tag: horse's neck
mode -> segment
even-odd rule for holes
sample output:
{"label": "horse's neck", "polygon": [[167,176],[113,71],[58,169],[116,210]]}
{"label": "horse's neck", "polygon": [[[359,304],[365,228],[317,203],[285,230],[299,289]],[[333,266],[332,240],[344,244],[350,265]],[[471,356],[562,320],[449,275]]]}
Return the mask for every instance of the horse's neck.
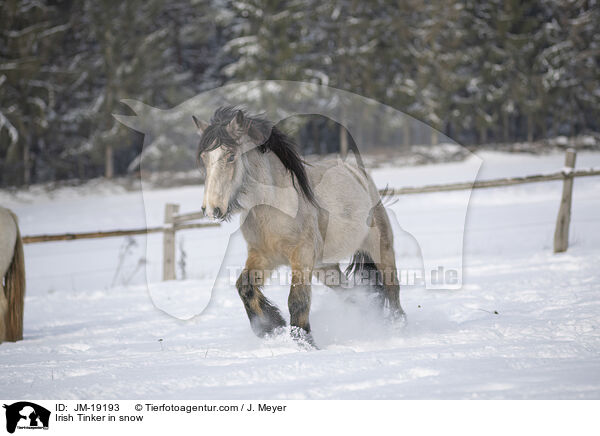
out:
{"label": "horse's neck", "polygon": [[261,205],[270,205],[293,217],[297,216],[299,197],[294,187],[292,181],[292,175],[283,165],[277,156],[273,152],[262,153],[255,149],[247,153],[247,175],[246,175],[244,208],[248,213],[254,206]]}

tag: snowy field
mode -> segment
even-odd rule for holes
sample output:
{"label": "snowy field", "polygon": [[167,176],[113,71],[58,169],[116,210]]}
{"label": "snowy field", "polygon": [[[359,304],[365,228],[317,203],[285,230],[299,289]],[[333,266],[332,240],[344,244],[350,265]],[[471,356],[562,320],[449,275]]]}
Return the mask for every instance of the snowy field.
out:
{"label": "snowy field", "polygon": [[[28,285],[23,342],[0,344],[0,397],[19,399],[187,399],[262,399],[511,398],[600,398],[600,176],[575,180],[569,251],[556,256],[551,250],[562,182],[549,182],[474,191],[471,195],[464,233],[464,249],[457,242],[456,225],[462,223],[468,192],[451,192],[404,196],[388,206],[394,217],[395,243],[399,268],[420,266],[420,253],[430,262],[463,266],[463,287],[458,290],[428,290],[421,286],[404,286],[400,296],[409,321],[402,329],[381,322],[357,294],[347,298],[319,285],[314,285],[311,323],[319,351],[304,351],[284,335],[261,341],[253,335],[237,293],[224,272],[211,298],[211,286],[236,223],[178,233],[178,281],[161,283],[161,236],[28,244],[25,249]],[[199,210],[202,186],[130,193],[112,184],[92,182],[77,188],[62,188],[49,194],[38,188],[15,195],[0,191],[0,203],[18,213],[23,235],[135,228],[162,224],[165,202],[180,203],[182,212]],[[471,180],[481,164],[479,180],[556,171],[563,166],[564,154],[537,155],[484,152],[463,162],[404,168],[380,168],[372,172],[378,186],[400,187]],[[273,283],[265,292],[287,314],[287,288]],[[579,152],[576,167],[600,167],[600,152]],[[244,263],[244,247],[235,236],[227,254],[232,265]]]}

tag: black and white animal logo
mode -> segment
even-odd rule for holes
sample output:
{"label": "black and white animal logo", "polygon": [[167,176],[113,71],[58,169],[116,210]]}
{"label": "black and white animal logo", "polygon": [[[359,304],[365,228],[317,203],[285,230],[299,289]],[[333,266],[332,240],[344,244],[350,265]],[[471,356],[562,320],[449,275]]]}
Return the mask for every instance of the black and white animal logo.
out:
{"label": "black and white animal logo", "polygon": [[51,412],[42,406],[29,402],[22,401],[8,405],[4,405],[6,417],[6,429],[10,434],[14,433],[16,429],[48,429]]}

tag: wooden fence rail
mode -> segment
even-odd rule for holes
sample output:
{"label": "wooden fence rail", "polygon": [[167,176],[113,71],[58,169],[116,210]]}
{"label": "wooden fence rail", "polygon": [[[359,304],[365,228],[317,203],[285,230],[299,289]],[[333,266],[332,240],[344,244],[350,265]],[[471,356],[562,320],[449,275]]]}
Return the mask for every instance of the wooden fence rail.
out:
{"label": "wooden fence rail", "polygon": [[[574,149],[569,149],[566,154],[564,170],[554,173],[479,181],[472,183],[459,183],[379,190],[381,194],[394,195],[400,195],[500,187],[548,181],[564,180],[561,200],[554,237],[554,253],[567,251],[572,199],[573,182],[575,177],[600,176],[600,169],[574,169],[576,153]],[[175,236],[177,231],[181,230],[219,226],[219,223],[209,222],[190,222],[205,218],[203,212],[195,212],[179,214],[179,205],[170,203],[165,205],[165,217],[163,226],[143,229],[119,230],[114,231],[25,236],[22,242],[27,243],[88,239],[157,233],[163,233],[163,280],[175,280]]]}
{"label": "wooden fence rail", "polygon": [[[85,239],[92,239],[112,237],[130,236],[154,233],[161,233],[165,231],[165,226],[140,229],[135,229],[108,231],[104,231],[81,233],[49,234],[26,236],[22,238],[24,244],[46,242],[63,241],[67,241]],[[183,230],[219,226],[219,223],[207,222],[201,223],[192,223],[176,225],[175,230]]]}
{"label": "wooden fence rail", "polygon": [[405,187],[396,189],[380,190],[380,194],[401,195],[439,192],[474,189],[501,187],[537,182],[562,180],[575,177],[596,176],[600,175],[600,169],[581,169],[569,172],[564,171],[548,174],[496,179],[462,183],[435,185],[430,185],[419,187]]}

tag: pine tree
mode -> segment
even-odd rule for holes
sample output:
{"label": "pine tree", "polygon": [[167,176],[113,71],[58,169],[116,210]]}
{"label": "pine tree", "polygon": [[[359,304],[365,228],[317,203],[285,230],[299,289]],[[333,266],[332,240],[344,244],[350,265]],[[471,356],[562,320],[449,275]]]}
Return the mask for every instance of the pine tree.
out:
{"label": "pine tree", "polygon": [[36,171],[36,164],[45,144],[44,140],[54,116],[54,107],[56,87],[53,71],[49,64],[56,49],[55,40],[69,28],[56,13],[56,8],[50,6],[44,1],[26,1],[8,0],[0,4],[0,153],[3,162],[0,168],[0,178],[3,183],[16,183],[28,185]]}
{"label": "pine tree", "polygon": [[121,144],[129,144],[129,132],[112,117],[120,99],[127,98],[140,100],[149,104],[160,105],[178,100],[178,88],[190,79],[190,74],[179,67],[175,58],[173,27],[161,24],[160,19],[164,17],[166,9],[165,2],[160,0],[122,2],[118,4],[108,0],[98,1],[86,1],[84,14],[90,21],[90,42],[94,48],[86,62],[93,90],[100,90],[94,103],[98,110],[96,114],[91,114],[91,120],[97,128],[92,132],[89,141],[94,149],[104,150],[105,177],[110,178],[114,175],[114,150]]}

